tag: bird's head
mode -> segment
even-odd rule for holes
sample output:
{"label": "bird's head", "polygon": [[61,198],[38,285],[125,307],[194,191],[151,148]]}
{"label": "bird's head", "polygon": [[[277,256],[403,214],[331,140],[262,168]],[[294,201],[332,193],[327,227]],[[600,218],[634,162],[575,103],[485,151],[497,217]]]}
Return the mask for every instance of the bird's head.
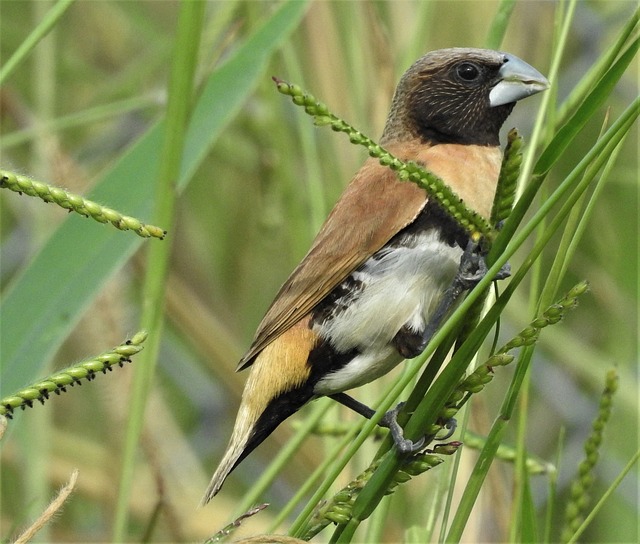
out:
{"label": "bird's head", "polygon": [[518,100],[547,89],[549,84],[546,78],[531,66],[511,54],[491,50],[464,48],[452,48],[434,51],[422,57],[407,70],[398,84],[382,138],[381,143],[408,138],[416,138],[433,143],[454,143],[484,145],[499,145],[499,130]]}

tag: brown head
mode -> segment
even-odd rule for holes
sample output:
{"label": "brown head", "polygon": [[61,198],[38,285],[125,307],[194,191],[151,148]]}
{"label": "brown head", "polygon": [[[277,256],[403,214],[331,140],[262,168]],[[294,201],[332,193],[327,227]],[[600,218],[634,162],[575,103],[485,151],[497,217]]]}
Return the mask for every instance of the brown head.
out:
{"label": "brown head", "polygon": [[547,88],[549,82],[539,72],[520,59],[510,54],[491,50],[464,48],[451,48],[431,52],[416,61],[404,74],[397,87],[381,140],[382,146],[390,142],[417,139],[432,143],[453,143],[483,145],[499,145],[499,130],[518,100]]}

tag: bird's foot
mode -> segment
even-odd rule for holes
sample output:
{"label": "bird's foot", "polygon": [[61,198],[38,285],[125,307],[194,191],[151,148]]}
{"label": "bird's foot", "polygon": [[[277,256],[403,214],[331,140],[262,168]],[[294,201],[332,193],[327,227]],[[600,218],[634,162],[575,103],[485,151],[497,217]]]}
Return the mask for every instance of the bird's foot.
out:
{"label": "bird's foot", "polygon": [[[397,416],[402,409],[405,403],[401,401],[396,407],[388,411],[377,424],[381,427],[388,428],[396,447],[401,454],[407,454],[414,453],[424,448],[427,437],[424,436],[415,442],[404,437],[403,430],[397,420]],[[370,420],[375,413],[375,411],[344,393],[336,393],[330,397]],[[445,440],[451,437],[455,431],[457,426],[457,421],[452,417],[442,426],[447,429],[447,433],[443,437],[439,437],[438,440]]]}
{"label": "bird's foot", "polygon": [[394,409],[387,411],[379,423],[380,426],[389,428],[394,443],[400,453],[405,454],[415,453],[424,447],[426,440],[425,436],[415,442],[404,437],[403,431],[402,427],[398,424],[397,419],[398,414],[404,405],[404,402],[400,402]]}
{"label": "bird's foot", "polygon": [[[488,271],[488,267],[485,260],[485,256],[481,251],[477,243],[470,241],[462,256],[459,269],[454,280],[454,284],[458,289],[465,290],[470,290],[485,277]],[[500,280],[508,278],[511,274],[511,269],[509,263],[506,263],[498,272],[493,279]]]}

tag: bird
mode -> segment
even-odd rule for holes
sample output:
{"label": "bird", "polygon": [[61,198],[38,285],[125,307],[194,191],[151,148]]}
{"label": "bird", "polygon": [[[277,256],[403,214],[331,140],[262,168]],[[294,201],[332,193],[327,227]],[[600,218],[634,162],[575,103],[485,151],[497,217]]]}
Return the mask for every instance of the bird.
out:
{"label": "bird", "polygon": [[[252,343],[236,370],[250,369],[229,444],[202,500],[203,506],[219,492],[229,473],[281,423],[310,401],[328,395],[368,417],[374,412],[344,393],[381,377],[405,359],[416,357],[425,347],[434,328],[430,322],[457,274],[470,241],[468,233],[416,184],[401,181],[394,171],[369,157],[353,177],[325,221],[304,258],[281,287],[258,327]],[[549,88],[548,80],[529,64],[509,53],[477,48],[448,48],[429,52],[411,65],[398,82],[379,144],[398,159],[415,162],[441,178],[474,212],[489,220],[502,160],[499,131],[517,101]],[[402,442],[396,422],[394,440]]]}

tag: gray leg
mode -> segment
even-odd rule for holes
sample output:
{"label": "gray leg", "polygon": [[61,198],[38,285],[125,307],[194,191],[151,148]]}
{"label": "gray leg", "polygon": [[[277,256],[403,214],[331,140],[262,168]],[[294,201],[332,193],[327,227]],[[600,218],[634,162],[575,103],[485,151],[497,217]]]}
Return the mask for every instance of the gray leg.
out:
{"label": "gray leg", "polygon": [[[421,449],[424,445],[425,441],[424,437],[415,443],[404,437],[402,429],[397,421],[397,416],[404,403],[399,403],[395,408],[387,412],[378,423],[379,426],[389,429],[395,445],[401,453],[406,454],[415,452]],[[330,396],[333,399],[366,418],[371,419],[375,413],[375,411],[344,393],[338,393]]]}

